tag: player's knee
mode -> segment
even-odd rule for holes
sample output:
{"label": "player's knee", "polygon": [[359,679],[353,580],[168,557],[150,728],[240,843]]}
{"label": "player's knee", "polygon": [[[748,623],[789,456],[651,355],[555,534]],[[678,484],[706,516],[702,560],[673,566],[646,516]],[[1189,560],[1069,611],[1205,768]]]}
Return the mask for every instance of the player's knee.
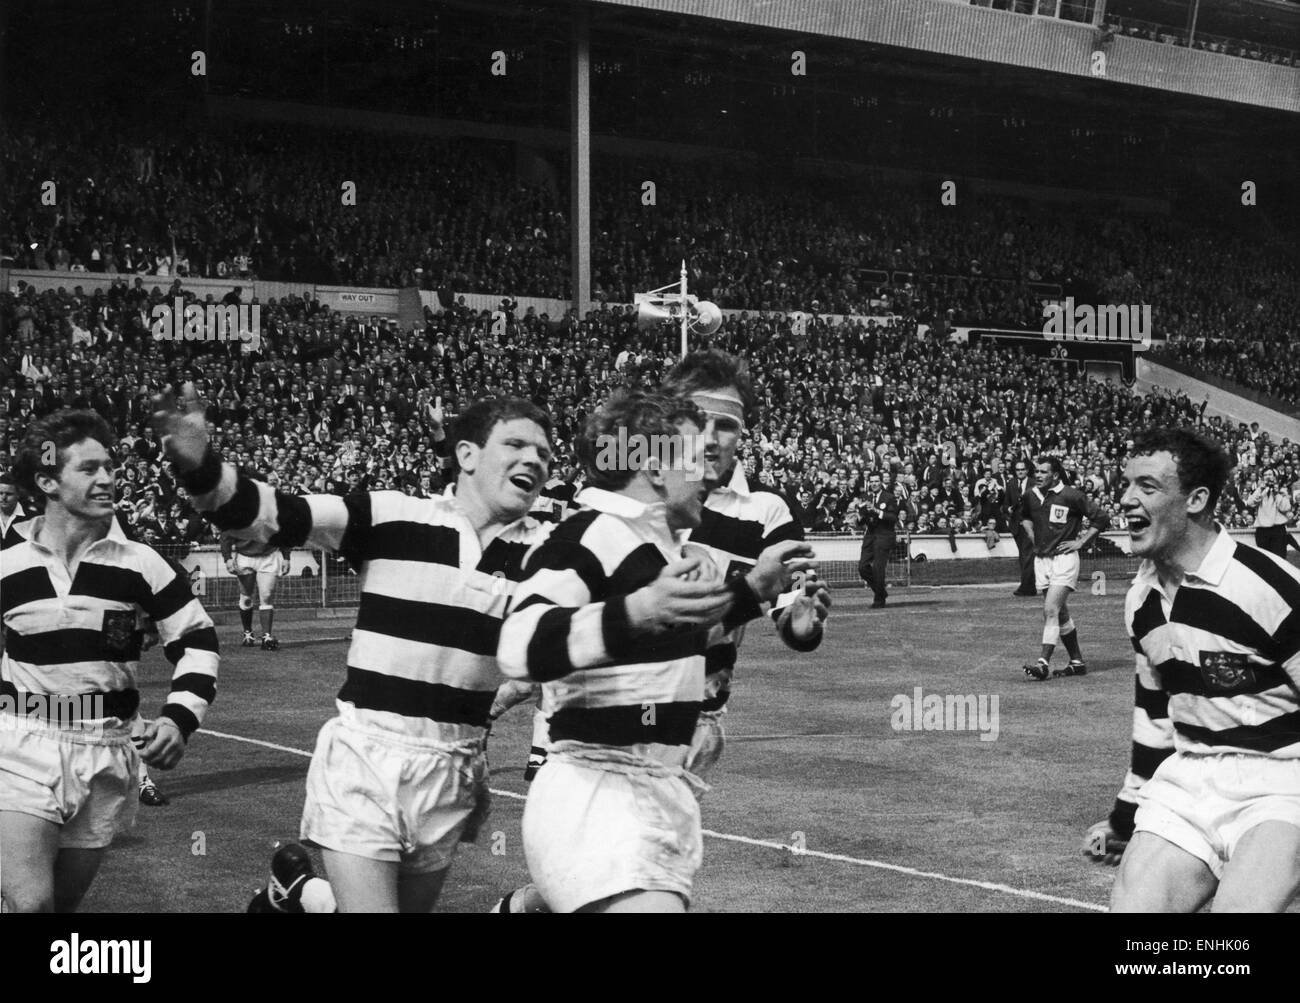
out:
{"label": "player's knee", "polygon": [[241,593],[238,602],[239,608],[242,610],[251,610],[254,605],[254,601],[251,596]]}
{"label": "player's knee", "polygon": [[1121,860],[1111,894],[1110,905],[1110,912],[1120,913],[1168,911],[1168,905],[1160,901],[1159,888],[1160,882],[1152,881],[1149,875],[1138,875],[1134,860],[1126,853],[1126,858]]}

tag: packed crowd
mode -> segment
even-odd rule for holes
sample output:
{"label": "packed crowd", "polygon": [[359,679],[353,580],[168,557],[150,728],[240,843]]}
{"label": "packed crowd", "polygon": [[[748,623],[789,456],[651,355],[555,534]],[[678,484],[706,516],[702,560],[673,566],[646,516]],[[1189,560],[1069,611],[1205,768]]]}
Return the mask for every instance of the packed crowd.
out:
{"label": "packed crowd", "polygon": [[[359,488],[388,488],[427,496],[445,485],[436,445],[438,423],[481,395],[508,393],[529,397],[552,412],[556,431],[555,484],[572,483],[577,473],[568,444],[591,408],[617,384],[656,381],[676,357],[676,333],[641,331],[631,313],[619,309],[557,319],[508,309],[477,314],[459,303],[408,332],[381,318],[338,313],[314,300],[291,296],[261,305],[262,341],[259,352],[241,343],[154,341],[147,326],[151,305],[184,293],[179,279],[166,291],[137,277],[88,296],[82,289],[0,294],[0,321],[11,332],[0,355],[0,441],[9,455],[30,420],[63,406],[93,407],[113,421],[123,443],[119,511],[124,525],[145,541],[183,546],[212,541],[167,470],[148,420],[154,394],[192,380],[207,404],[216,444],[233,459],[288,491],[346,493]],[[1219,515],[1232,526],[1250,525],[1248,497],[1267,468],[1300,495],[1300,446],[1203,416],[1201,406],[1185,397],[1141,396],[1128,387],[1084,379],[1063,367],[1005,348],[917,337],[915,318],[832,324],[820,316],[795,329],[783,315],[756,313],[730,319],[714,342],[748,359],[762,411],[747,431],[744,465],[755,482],[783,493],[811,532],[856,532],[867,476],[878,471],[902,499],[903,529],[916,533],[1007,532],[1006,490],[1017,461],[1052,451],[1121,528],[1116,506],[1124,447],[1134,429],[1150,423],[1205,424],[1228,444],[1240,461]]]}
{"label": "packed crowd", "polygon": [[[986,198],[946,207],[899,182],[829,181],[695,165],[598,158],[594,163],[593,294],[600,301],[623,302],[674,277],[683,258],[689,262],[692,290],[728,308],[862,314],[903,310],[930,324],[1040,328],[1045,298],[1073,294],[1078,302],[1150,304],[1156,333],[1182,352],[1247,380],[1254,377],[1250,364],[1233,363],[1232,350],[1275,358],[1279,347],[1291,352],[1293,319],[1300,311],[1300,285],[1285,234],[1265,236],[1175,219],[1078,211]],[[490,145],[287,127],[253,128],[231,124],[158,130],[165,142],[104,117],[20,131],[0,143],[0,163],[17,190],[36,191],[51,177],[62,186],[57,208],[33,199],[10,199],[0,217],[0,263],[21,267],[169,278],[195,276],[505,293],[567,299],[568,214],[558,184],[524,185],[514,178],[514,160]],[[1273,365],[1267,382],[1291,400],[1298,400],[1291,367]],[[641,203],[646,178],[656,181],[654,208]],[[344,180],[356,183],[356,205],[344,204]]]}
{"label": "packed crowd", "polygon": [[1284,336],[1262,340],[1234,341],[1226,339],[1207,340],[1199,343],[1179,342],[1170,344],[1151,356],[1156,361],[1174,361],[1188,364],[1194,372],[1200,371],[1232,382],[1256,392],[1266,394],[1294,408],[1300,408],[1300,369],[1290,361],[1295,351],[1294,341]]}

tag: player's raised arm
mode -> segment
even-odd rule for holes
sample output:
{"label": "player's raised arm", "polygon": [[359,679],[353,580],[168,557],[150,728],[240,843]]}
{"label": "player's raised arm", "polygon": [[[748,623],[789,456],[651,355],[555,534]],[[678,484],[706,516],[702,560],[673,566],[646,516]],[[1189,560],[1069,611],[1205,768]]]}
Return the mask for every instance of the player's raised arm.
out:
{"label": "player's raised arm", "polygon": [[163,438],[163,448],[198,510],[214,525],[238,539],[254,540],[284,549],[311,545],[335,552],[342,549],[359,550],[371,527],[370,497],[364,494],[342,498],[332,495],[290,496],[246,475],[222,459],[209,443],[203,407],[191,384],[186,384],[179,402],[168,395],[155,402],[154,426]]}

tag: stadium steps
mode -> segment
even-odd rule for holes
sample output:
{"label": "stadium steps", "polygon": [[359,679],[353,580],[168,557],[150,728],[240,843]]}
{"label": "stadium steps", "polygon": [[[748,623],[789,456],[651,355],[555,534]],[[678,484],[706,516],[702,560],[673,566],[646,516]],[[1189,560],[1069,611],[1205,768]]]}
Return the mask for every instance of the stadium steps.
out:
{"label": "stadium steps", "polygon": [[397,297],[399,326],[402,331],[407,332],[411,331],[413,327],[423,324],[424,315],[419,289],[414,287],[399,288]]}

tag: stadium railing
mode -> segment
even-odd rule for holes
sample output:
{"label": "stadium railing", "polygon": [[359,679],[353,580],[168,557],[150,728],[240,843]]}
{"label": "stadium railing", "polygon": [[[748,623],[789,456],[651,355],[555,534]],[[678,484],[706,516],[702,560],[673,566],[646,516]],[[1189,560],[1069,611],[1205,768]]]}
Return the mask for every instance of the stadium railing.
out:
{"label": "stadium railing", "polygon": [[[302,549],[291,551],[289,575],[281,576],[272,601],[277,608],[315,609],[354,606],[360,601],[360,578],[346,560],[319,550]],[[193,592],[209,610],[227,610],[236,608],[239,594],[238,582],[227,570],[218,548],[212,546],[192,547],[185,545],[158,544],[153,547],[163,556],[178,562],[189,575]]]}

